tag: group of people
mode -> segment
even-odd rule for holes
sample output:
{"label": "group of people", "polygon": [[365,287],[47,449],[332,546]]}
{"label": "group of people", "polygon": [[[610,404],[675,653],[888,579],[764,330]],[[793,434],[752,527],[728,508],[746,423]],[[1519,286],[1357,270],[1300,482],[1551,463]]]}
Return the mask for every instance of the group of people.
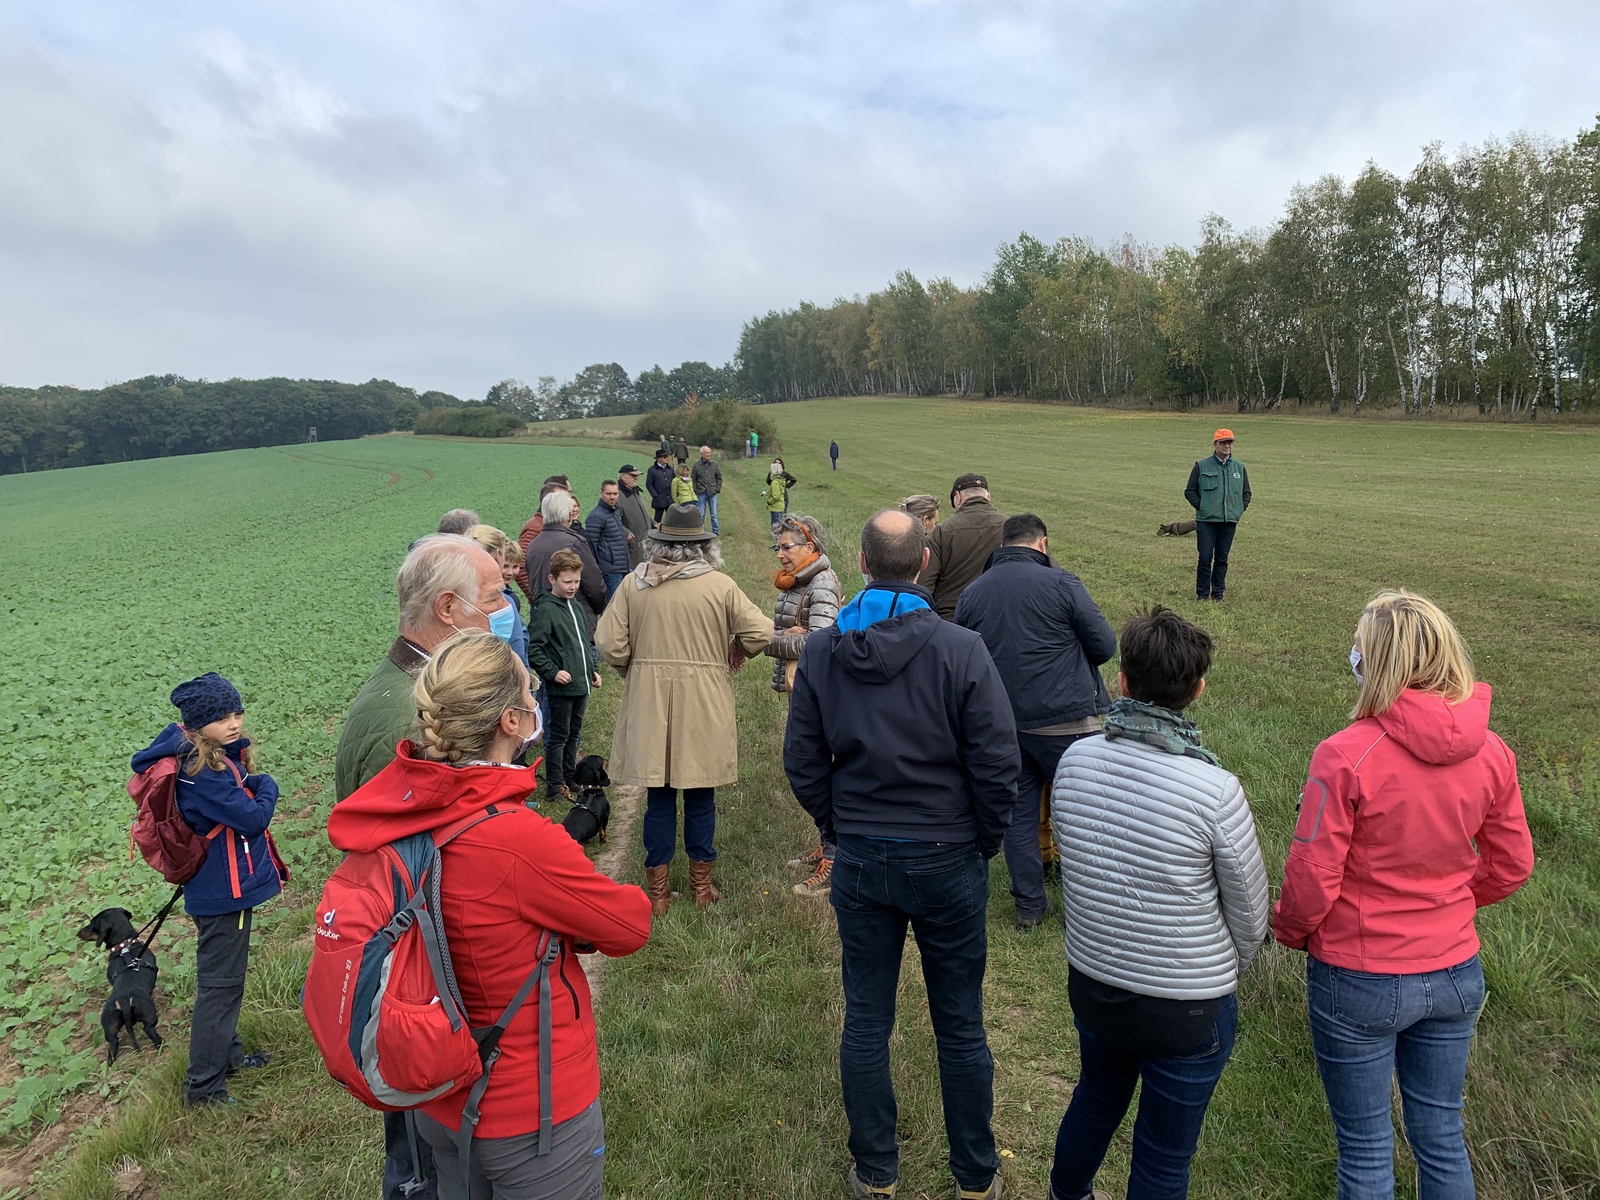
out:
{"label": "group of people", "polygon": [[[839,1063],[854,1197],[894,1197],[898,1184],[897,1111],[888,1058],[906,930],[914,932],[937,1044],[949,1162],[959,1200],[996,1200],[1004,1188],[992,1125],[993,1065],[983,1018],[990,858],[1004,854],[1018,929],[1035,930],[1051,910],[1044,863],[1056,859],[1081,1071],[1057,1134],[1051,1200],[1101,1200],[1094,1178],[1142,1080],[1128,1196],[1183,1197],[1207,1105],[1235,1045],[1238,982],[1269,935],[1306,954],[1310,1031],[1337,1134],[1340,1197],[1393,1194],[1390,1082],[1398,1071],[1406,1126],[1427,1196],[1453,1200],[1474,1194],[1461,1117],[1468,1044],[1485,995],[1473,914],[1527,880],[1533,856],[1511,751],[1488,729],[1490,696],[1447,615],[1404,590],[1377,595],[1355,623],[1351,661],[1358,693],[1351,725],[1314,752],[1278,904],[1274,908],[1246,794],[1185,714],[1203,692],[1216,647],[1200,627],[1157,605],[1113,629],[1081,579],[1055,562],[1043,519],[1000,512],[981,473],[955,479],[946,521],[934,496],[912,496],[871,516],[858,535],[863,589],[847,601],[819,520],[787,511],[792,478],[775,459],[767,480],[777,599],[770,617],[723,572],[715,508],[721,469],[690,474],[695,499],[646,504],[631,464],[605,483],[586,520],[565,476],[545,480],[537,513],[515,539],[458,509],[412,546],[397,574],[398,634],[354,699],[340,734],[330,840],[351,851],[448,824],[486,804],[515,804],[517,826],[470,831],[453,844],[441,900],[469,1018],[484,1025],[509,1003],[542,931],[561,933],[548,1094],[539,1095],[537,1018],[530,1004],[507,1028],[466,1167],[458,1160],[459,1098],[386,1115],[385,1197],[599,1197],[605,1148],[593,1016],[577,944],[614,956],[635,952],[672,907],[680,818],[690,900],[702,910],[718,901],[715,790],[738,779],[733,675],[752,655],[772,658],[771,686],[789,700],[782,760],[790,788],[818,831],[793,891],[832,903],[839,934],[845,1013]],[[235,1033],[252,906],[278,890],[268,833],[277,787],[252,769],[237,690],[209,675],[173,692],[183,715],[134,764],[176,752],[191,764],[177,800],[196,831],[225,830],[188,905],[202,931],[188,1096],[197,1103],[225,1099],[228,1070],[255,1065]],[[606,879],[562,829],[518,802],[536,793],[526,756],[543,737],[547,799],[563,799],[601,662],[624,680],[608,766],[614,782],[644,788],[644,889]],[[1218,452],[1197,487],[1235,521],[1250,493]],[[1212,591],[1221,596],[1227,548],[1213,545]],[[1102,669],[1118,658],[1115,694]],[[555,1135],[539,1144],[545,1107]],[[533,602],[523,622],[516,588]]]}

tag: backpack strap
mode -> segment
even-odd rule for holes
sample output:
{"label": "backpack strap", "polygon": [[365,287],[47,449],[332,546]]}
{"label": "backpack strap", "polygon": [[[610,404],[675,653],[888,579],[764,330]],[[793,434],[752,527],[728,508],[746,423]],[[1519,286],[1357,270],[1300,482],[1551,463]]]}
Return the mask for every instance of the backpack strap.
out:
{"label": "backpack strap", "polygon": [[469,1183],[471,1142],[480,1117],[479,1106],[489,1084],[492,1068],[500,1056],[498,1041],[537,983],[539,990],[539,1064],[540,1126],[537,1156],[550,1154],[553,1127],[552,1112],[552,1037],[550,967],[561,955],[560,935],[547,929],[542,936],[536,965],[495,1023],[486,1029],[474,1031],[483,1065],[482,1073],[469,1092],[463,1111],[457,1142],[464,1196]]}

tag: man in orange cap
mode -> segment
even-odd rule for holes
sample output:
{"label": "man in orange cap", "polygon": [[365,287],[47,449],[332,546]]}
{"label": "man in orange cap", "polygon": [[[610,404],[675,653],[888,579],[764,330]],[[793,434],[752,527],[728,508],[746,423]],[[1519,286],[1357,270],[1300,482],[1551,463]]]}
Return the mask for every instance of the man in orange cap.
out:
{"label": "man in orange cap", "polygon": [[1202,601],[1223,599],[1231,547],[1238,522],[1251,501],[1251,490],[1246,468],[1233,457],[1234,436],[1231,430],[1224,428],[1214,432],[1213,455],[1195,462],[1184,495],[1195,511],[1198,558],[1196,581],[1197,598]]}

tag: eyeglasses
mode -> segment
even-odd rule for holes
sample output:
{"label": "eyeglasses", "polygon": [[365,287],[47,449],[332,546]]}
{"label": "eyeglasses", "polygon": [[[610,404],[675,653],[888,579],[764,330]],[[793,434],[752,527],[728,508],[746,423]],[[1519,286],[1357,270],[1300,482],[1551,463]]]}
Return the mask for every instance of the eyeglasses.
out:
{"label": "eyeglasses", "polygon": [[791,551],[804,548],[809,546],[810,542],[802,542],[796,543],[792,542],[790,543],[779,543],[774,545],[774,550],[779,551]]}

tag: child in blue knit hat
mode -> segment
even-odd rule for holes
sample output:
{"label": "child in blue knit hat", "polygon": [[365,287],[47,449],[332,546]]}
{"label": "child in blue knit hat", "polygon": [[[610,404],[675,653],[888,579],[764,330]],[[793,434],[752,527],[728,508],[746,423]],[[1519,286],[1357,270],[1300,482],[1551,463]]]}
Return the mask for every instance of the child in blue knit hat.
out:
{"label": "child in blue knit hat", "polygon": [[243,702],[236,687],[214,671],[181,684],[170,694],[183,722],[169,724],[149,747],[132,757],[133,771],[143,773],[164,757],[177,758],[176,803],[185,821],[209,843],[207,856],[193,878],[183,885],[185,907],[199,931],[196,958],[197,991],[192,1021],[185,1099],[190,1104],[231,1103],[225,1080],[235,1069],[264,1066],[267,1054],[245,1054],[236,1028],[244,991],[253,908],[277,894],[288,875],[268,832],[279,794],[271,775],[255,774],[249,739],[243,736]]}

